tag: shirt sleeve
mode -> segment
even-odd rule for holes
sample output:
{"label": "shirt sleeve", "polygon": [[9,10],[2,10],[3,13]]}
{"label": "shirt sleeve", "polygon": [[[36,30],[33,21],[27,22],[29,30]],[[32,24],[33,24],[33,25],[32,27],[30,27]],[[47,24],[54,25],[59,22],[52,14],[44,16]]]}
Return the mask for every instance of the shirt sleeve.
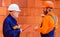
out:
{"label": "shirt sleeve", "polygon": [[45,34],[46,32],[47,34],[48,26],[48,21],[47,17],[45,17],[42,22],[41,33]]}
{"label": "shirt sleeve", "polygon": [[50,16],[49,18],[49,25],[48,23],[49,27],[49,28],[47,32],[51,32],[55,27],[54,21]]}
{"label": "shirt sleeve", "polygon": [[10,20],[9,21],[11,27],[16,26],[18,25],[16,21],[12,20],[14,21]]}
{"label": "shirt sleeve", "polygon": [[[10,25],[9,20],[5,20],[4,23],[3,28],[4,26],[3,31],[4,29],[4,35],[8,37],[18,37],[20,34],[20,29],[16,29],[16,30],[11,29],[11,25],[10,27],[9,23]],[[13,26],[14,26],[14,25],[13,24]]]}
{"label": "shirt sleeve", "polygon": [[19,27],[16,21],[16,20],[9,19],[9,23],[12,28],[14,29],[18,29]]}

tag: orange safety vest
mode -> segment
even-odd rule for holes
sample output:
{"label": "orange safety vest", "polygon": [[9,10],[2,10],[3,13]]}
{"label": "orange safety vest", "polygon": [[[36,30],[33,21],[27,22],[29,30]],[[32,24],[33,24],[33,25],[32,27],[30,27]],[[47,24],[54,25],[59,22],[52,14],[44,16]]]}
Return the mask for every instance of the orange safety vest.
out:
{"label": "orange safety vest", "polygon": [[[42,27],[40,27],[37,29],[37,31],[47,35],[46,34],[48,33],[54,29],[54,26],[56,28],[58,27],[58,19],[55,19],[56,20],[56,22],[54,21],[54,18],[52,17],[54,14],[53,12],[48,13],[47,15],[44,16],[44,18],[42,19]],[[50,14],[50,15],[49,15]],[[52,16],[51,16],[52,15]]]}

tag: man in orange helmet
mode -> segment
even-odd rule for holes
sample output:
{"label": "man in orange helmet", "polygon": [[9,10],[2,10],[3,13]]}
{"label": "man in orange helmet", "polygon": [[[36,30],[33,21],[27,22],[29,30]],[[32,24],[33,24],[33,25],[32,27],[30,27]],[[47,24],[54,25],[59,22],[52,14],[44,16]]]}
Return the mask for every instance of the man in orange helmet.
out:
{"label": "man in orange helmet", "polygon": [[39,31],[41,33],[41,37],[54,37],[54,32],[57,28],[58,23],[58,19],[56,15],[55,15],[53,10],[54,8],[54,3],[51,1],[44,1],[44,8],[43,12],[44,10],[44,15],[45,15],[43,19],[42,18],[41,27],[37,27],[36,25],[35,30],[36,28],[38,32]]}

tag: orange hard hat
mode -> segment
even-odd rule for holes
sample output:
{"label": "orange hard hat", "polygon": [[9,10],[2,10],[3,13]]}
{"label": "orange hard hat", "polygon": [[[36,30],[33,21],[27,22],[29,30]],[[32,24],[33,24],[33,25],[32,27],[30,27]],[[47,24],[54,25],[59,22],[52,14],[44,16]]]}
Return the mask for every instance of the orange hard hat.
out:
{"label": "orange hard hat", "polygon": [[51,1],[44,1],[43,5],[45,6],[43,7],[50,7],[54,8],[54,3]]}

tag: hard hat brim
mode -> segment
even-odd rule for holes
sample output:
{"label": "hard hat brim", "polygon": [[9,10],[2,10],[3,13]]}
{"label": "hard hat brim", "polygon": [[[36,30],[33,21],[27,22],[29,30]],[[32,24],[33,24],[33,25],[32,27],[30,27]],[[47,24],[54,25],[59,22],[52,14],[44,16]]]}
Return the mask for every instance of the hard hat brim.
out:
{"label": "hard hat brim", "polygon": [[22,10],[17,10],[7,9],[10,11],[19,11],[20,12]]}

